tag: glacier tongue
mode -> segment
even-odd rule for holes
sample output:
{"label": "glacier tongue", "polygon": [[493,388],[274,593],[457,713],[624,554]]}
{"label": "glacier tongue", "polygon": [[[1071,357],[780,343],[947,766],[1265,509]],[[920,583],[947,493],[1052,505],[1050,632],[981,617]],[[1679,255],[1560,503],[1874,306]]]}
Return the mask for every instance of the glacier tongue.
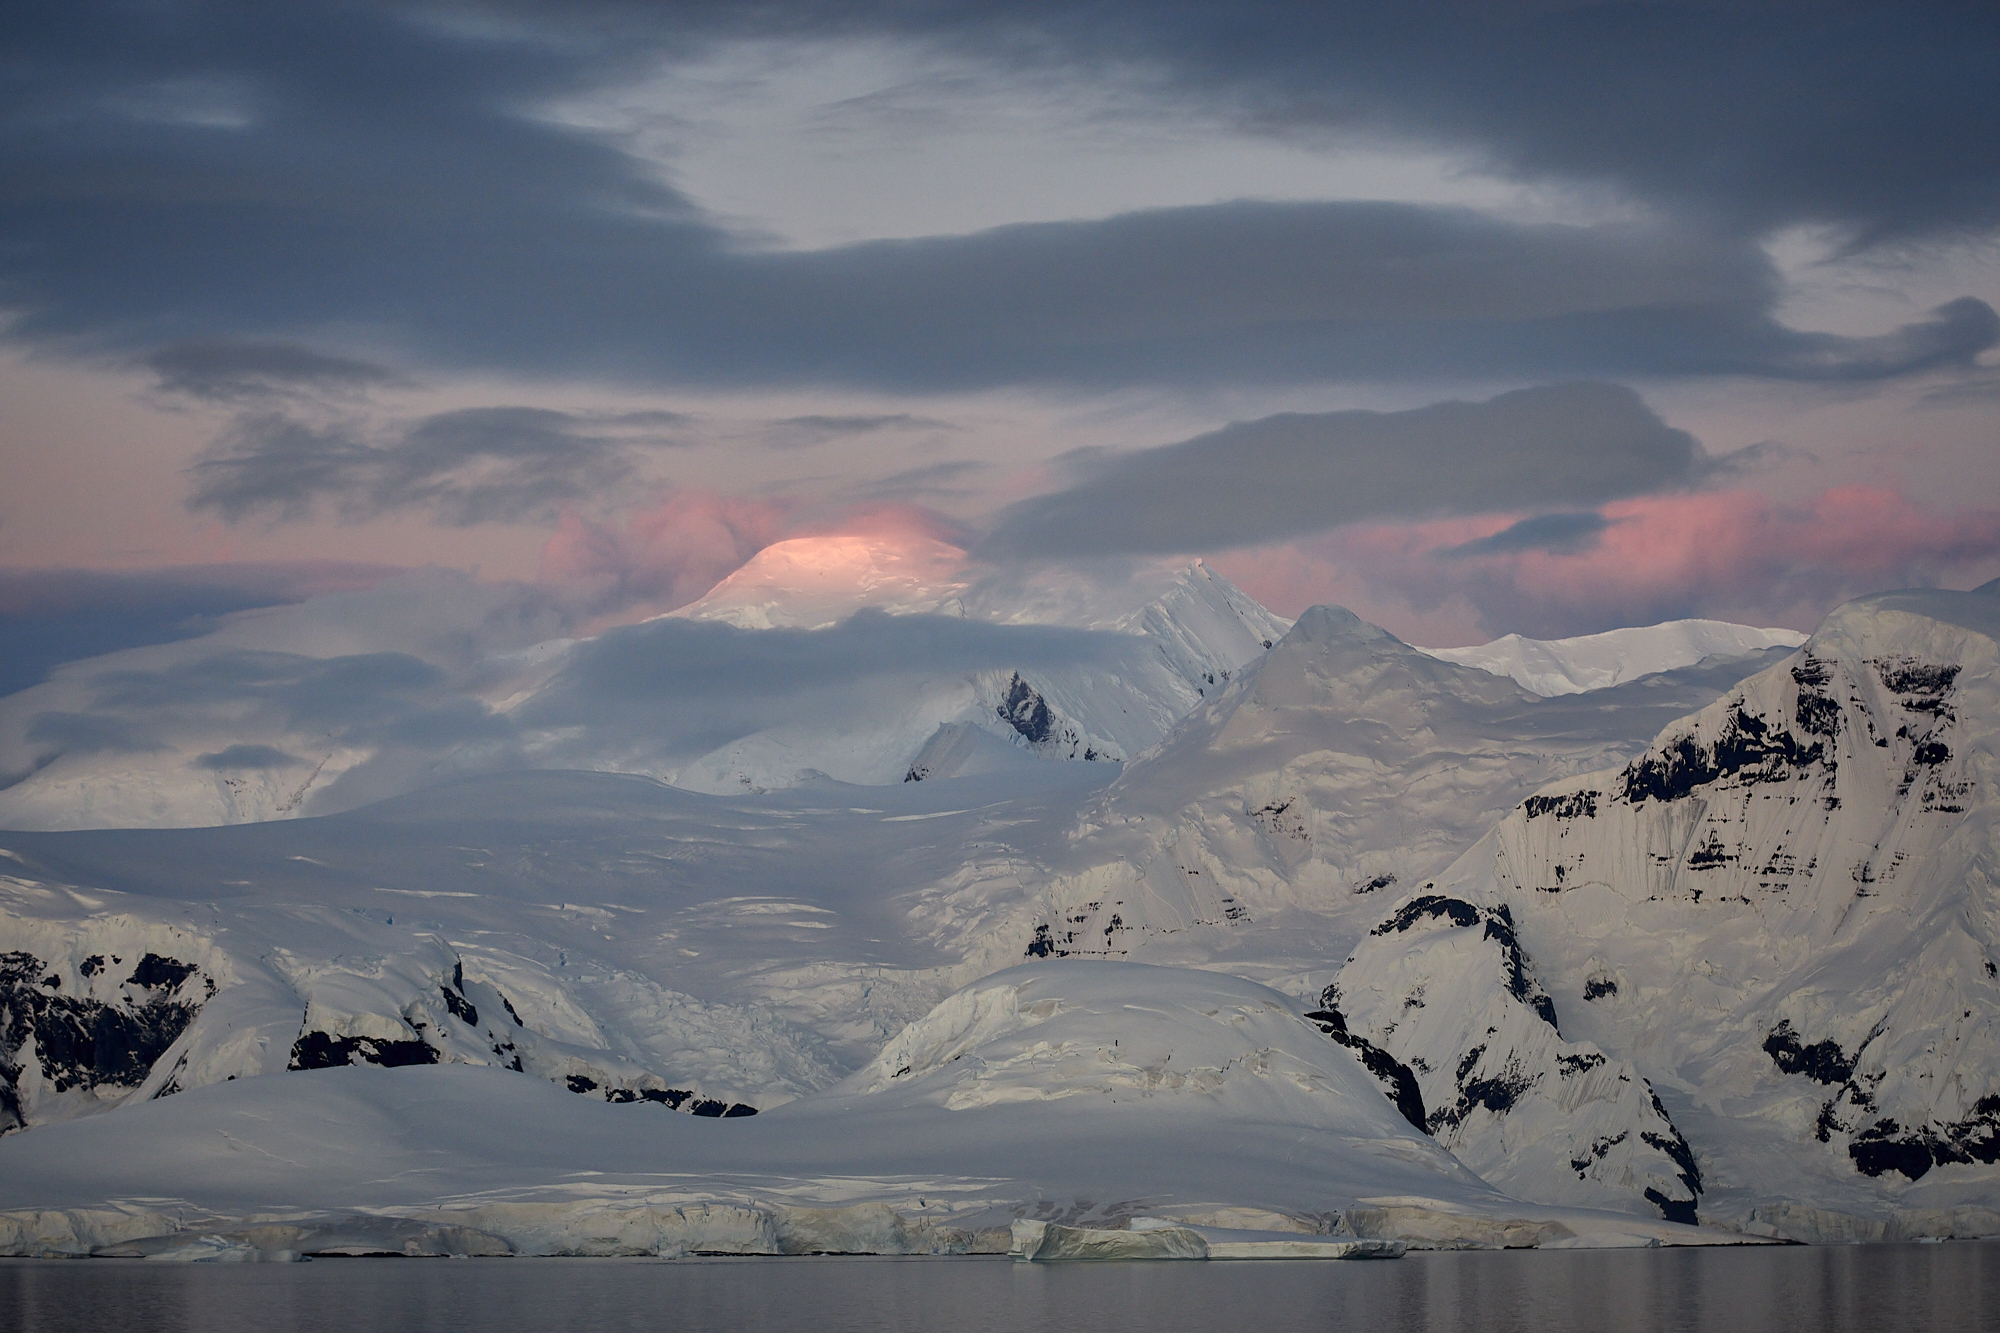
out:
{"label": "glacier tongue", "polygon": [[[646,1106],[613,1106],[493,1067],[339,1068],[241,1079],[0,1140],[0,1250],[95,1243],[127,1249],[181,1220],[230,1244],[251,1244],[250,1227],[272,1225],[271,1247],[317,1244],[303,1232],[336,1233],[366,1213],[383,1239],[460,1251],[498,1239],[518,1252],[965,1252],[1020,1218],[1117,1235],[1139,1216],[1203,1226],[1256,1221],[1292,1237],[1340,1231],[1435,1244],[1519,1243],[1601,1232],[1698,1243],[1693,1229],[1581,1209],[1527,1205],[1495,1191],[1399,1115],[1354,1058],[1299,1017],[1287,997],[1237,978],[1199,970],[1074,962],[1025,966],[985,978],[948,999],[847,1082],[752,1118],[704,1121]],[[132,1227],[129,1212],[152,1214],[155,1231]]]}

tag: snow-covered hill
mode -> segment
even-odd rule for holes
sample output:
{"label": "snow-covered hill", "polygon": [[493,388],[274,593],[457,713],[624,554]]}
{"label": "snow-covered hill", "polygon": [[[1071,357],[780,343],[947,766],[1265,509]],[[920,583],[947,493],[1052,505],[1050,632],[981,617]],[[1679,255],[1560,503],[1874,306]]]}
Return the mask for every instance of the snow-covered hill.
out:
{"label": "snow-covered hill", "polygon": [[1602,689],[1650,674],[1692,666],[1708,658],[1738,658],[1798,647],[1808,636],[1789,629],[1749,627],[1711,620],[1687,619],[1558,640],[1534,640],[1513,633],[1483,645],[1448,649],[1422,649],[1432,656],[1509,677],[1534,693],[1551,696]]}

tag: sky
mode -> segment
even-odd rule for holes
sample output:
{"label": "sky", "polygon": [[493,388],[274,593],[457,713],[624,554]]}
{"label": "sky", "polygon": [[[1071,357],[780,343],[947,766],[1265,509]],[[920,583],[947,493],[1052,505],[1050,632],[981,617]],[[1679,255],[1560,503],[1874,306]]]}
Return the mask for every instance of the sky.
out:
{"label": "sky", "polygon": [[204,632],[233,611],[359,588],[429,565],[532,593],[570,633],[643,618],[691,601],[773,540],[861,530],[952,542],[978,567],[1202,557],[1283,615],[1331,601],[1432,647],[1705,616],[1806,629],[1846,597],[1903,585],[1974,586],[2000,574],[2000,24],[1990,4],[1713,4],[1530,0],[1514,4],[840,3],[146,3],[30,6],[0,38],[0,627],[9,645],[0,694],[88,652]]}

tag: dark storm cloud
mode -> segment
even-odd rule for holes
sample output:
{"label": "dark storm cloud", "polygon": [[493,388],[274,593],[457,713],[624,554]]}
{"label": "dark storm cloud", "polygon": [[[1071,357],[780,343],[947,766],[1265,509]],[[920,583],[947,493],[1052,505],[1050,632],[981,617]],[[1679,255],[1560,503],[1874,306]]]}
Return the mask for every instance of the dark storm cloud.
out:
{"label": "dark storm cloud", "polygon": [[1285,414],[1237,424],[1187,441],[1120,457],[1068,489],[1022,501],[1002,514],[986,547],[994,555],[1041,556],[1216,550],[1302,535],[1361,520],[1504,511],[1563,503],[1587,504],[1691,484],[1704,476],[1709,459],[1691,435],[1665,425],[1628,387],[1588,383],[1518,390],[1481,403],[1446,402],[1408,411]]}
{"label": "dark storm cloud", "polygon": [[1301,6],[1281,0],[1229,5],[1017,2],[980,8],[978,23],[894,4],[870,9],[880,24],[926,25],[969,44],[983,25],[1005,26],[1024,36],[1017,59],[1047,59],[1050,45],[1088,58],[1163,62],[1175,98],[1204,98],[1278,134],[1354,130],[1429,141],[1525,178],[1609,182],[1665,208],[1708,216],[1751,231],[1803,221],[1841,225],[1859,242],[1913,238],[2000,225],[2000,44],[2000,17],[1982,3],[1654,3],[1649,0],[1552,0],[1523,4],[1469,4],[1454,0]]}
{"label": "dark storm cloud", "polygon": [[172,568],[132,573],[65,569],[0,570],[0,640],[7,647],[0,655],[0,696],[40,683],[55,666],[123,649],[193,638],[215,630],[224,616],[241,610],[297,603],[317,594],[367,588],[399,572],[397,567],[323,561]]}
{"label": "dark storm cloud", "polygon": [[343,396],[402,382],[402,377],[389,370],[355,358],[323,354],[294,344],[279,342],[246,342],[212,339],[176,343],[153,352],[146,360],[164,390],[214,401],[238,401],[299,394]]}
{"label": "dark storm cloud", "polygon": [[[212,510],[232,522],[260,512],[297,518],[323,503],[347,517],[364,518],[399,509],[424,508],[454,526],[540,517],[561,501],[604,492],[633,476],[637,448],[670,442],[650,432],[659,414],[584,415],[527,407],[489,407],[444,412],[389,431],[385,440],[369,439],[353,421],[321,423],[274,411],[241,416],[227,439],[189,469],[195,484],[189,507]],[[644,429],[641,434],[619,433],[636,420]]]}
{"label": "dark storm cloud", "polygon": [[[1731,374],[1864,380],[1968,361],[1997,338],[1991,310],[1965,301],[1884,340],[1797,334],[1774,321],[1779,284],[1753,237],[1766,224],[1817,218],[1898,236],[1991,221],[2000,147],[1985,29],[1942,10],[1883,13],[1607,5],[1512,7],[1336,6],[580,6],[484,18],[479,6],[415,9],[301,4],[46,6],[13,22],[0,113],[0,298],[15,312],[14,336],[133,347],[322,344],[335,329],[407,347],[421,364],[700,384],[839,383],[926,391],[1005,384],[1316,380],[1407,375]],[[899,32],[1003,61],[1163,61],[1182,95],[1273,125],[1335,124],[1426,137],[1524,173],[1622,181],[1667,219],[1649,226],[1530,227],[1450,209],[1368,204],[1227,204],[799,253],[747,250],[607,137],[535,114],[548,103],[629,79],[722,38]],[[295,474],[397,466],[325,432],[277,436],[203,476],[203,501],[224,513],[297,509]],[[265,351],[263,368],[211,374],[185,349],[161,373],[227,391],[341,381],[337,367]],[[443,491],[455,522],[517,511],[519,488],[504,480],[489,492]],[[333,489],[369,507],[369,485]]]}
{"label": "dark storm cloud", "polygon": [[1498,533],[1441,551],[1440,556],[1451,558],[1512,554],[1535,550],[1569,554],[1588,549],[1611,522],[1598,512],[1580,512],[1547,514],[1520,520]]}

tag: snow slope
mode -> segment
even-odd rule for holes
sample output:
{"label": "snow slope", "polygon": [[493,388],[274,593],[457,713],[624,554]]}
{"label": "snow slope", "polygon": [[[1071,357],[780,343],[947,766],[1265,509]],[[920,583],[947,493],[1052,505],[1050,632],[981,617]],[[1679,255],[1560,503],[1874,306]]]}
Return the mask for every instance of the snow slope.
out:
{"label": "snow slope", "polygon": [[1590,695],[1543,699],[1489,673],[1437,660],[1336,607],[1309,610],[1252,674],[1201,706],[1164,745],[1127,768],[1080,816],[1067,861],[1043,888],[1025,925],[1048,956],[1128,957],[1229,967],[1309,998],[1325,983],[1324,959],[1342,957],[1402,890],[1446,866],[1528,793],[1561,775],[1589,771],[1638,752],[1659,728],[1735,683],[1751,667],[1730,662],[1664,674]]}
{"label": "snow slope", "polygon": [[1755,628],[1712,620],[1688,619],[1557,640],[1534,640],[1513,633],[1483,645],[1449,649],[1422,649],[1434,657],[1506,676],[1537,694],[1553,696],[1602,689],[1650,674],[1692,666],[1709,657],[1740,657],[1799,646],[1808,636],[1785,628]]}
{"label": "snow slope", "polygon": [[860,1249],[894,1253],[1006,1248],[1005,1227],[1018,1216],[1122,1226],[1137,1214],[1299,1232],[1406,1227],[1418,1241],[1529,1243],[1640,1229],[1668,1242],[1700,1239],[1691,1230],[1570,1209],[1526,1208],[1494,1191],[1404,1121],[1359,1064],[1297,1015],[1284,997],[1237,979],[1196,971],[1098,963],[1028,966],[990,977],[945,1001],[845,1083],[757,1118],[700,1120],[646,1105],[605,1105],[489,1068],[343,1069],[246,1079],[0,1141],[0,1229],[12,1224],[16,1251],[53,1238],[116,1244],[147,1225],[198,1224],[202,1231],[316,1215],[375,1212],[466,1228],[529,1251]]}

